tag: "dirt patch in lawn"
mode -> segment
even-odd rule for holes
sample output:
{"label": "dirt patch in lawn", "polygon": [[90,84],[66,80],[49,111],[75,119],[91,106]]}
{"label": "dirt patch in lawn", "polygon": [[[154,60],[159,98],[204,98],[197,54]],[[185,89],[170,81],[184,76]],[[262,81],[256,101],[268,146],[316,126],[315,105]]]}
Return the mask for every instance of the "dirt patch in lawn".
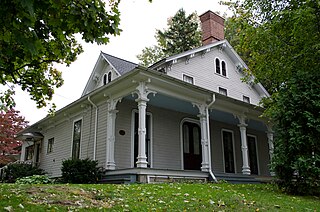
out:
{"label": "dirt patch in lawn", "polygon": [[102,190],[96,189],[85,190],[81,188],[74,187],[68,186],[60,186],[55,185],[51,186],[46,186],[44,187],[40,186],[36,186],[32,187],[25,191],[29,199],[29,203],[36,204],[50,205],[71,206],[77,208],[111,208],[115,202],[111,199],[111,195]]}

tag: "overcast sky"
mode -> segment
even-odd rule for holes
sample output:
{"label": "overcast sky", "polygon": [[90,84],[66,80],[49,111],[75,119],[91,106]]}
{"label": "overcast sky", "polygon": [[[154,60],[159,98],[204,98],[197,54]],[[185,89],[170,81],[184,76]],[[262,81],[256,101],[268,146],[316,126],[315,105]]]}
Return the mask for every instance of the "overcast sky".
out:
{"label": "overcast sky", "polygon": [[[155,0],[151,3],[147,0],[122,0],[119,6],[121,14],[120,28],[123,30],[120,36],[112,37],[107,45],[100,46],[93,44],[89,44],[83,43],[84,51],[72,65],[68,67],[62,66],[57,67],[63,72],[64,85],[60,88],[55,90],[53,101],[59,109],[76,100],[80,97],[90,75],[98,58],[100,51],[137,63],[136,55],[140,54],[144,47],[156,44],[156,41],[154,37],[156,30],[166,28],[167,18],[173,16],[181,7],[189,14],[196,11],[199,16],[209,10],[214,12],[218,12],[222,15],[228,12],[226,7],[219,5],[219,0]],[[35,103],[31,101],[28,94],[18,90],[15,97],[17,105],[16,109],[20,111],[22,116],[25,116],[26,120],[33,124],[47,115],[47,109],[37,109]]]}

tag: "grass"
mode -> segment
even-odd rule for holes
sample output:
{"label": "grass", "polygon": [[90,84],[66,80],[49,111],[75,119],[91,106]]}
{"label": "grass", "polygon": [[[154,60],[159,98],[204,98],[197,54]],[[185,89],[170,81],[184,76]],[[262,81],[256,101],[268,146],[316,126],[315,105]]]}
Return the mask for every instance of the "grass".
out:
{"label": "grass", "polygon": [[50,185],[30,185],[8,184],[0,184],[0,211],[103,211],[320,211],[320,201],[319,197],[308,197],[292,196],[281,193],[272,185],[252,185],[248,184],[244,185],[224,184],[197,184],[176,183],[172,184],[147,184],[113,185],[98,184],[84,185],[54,184]]}

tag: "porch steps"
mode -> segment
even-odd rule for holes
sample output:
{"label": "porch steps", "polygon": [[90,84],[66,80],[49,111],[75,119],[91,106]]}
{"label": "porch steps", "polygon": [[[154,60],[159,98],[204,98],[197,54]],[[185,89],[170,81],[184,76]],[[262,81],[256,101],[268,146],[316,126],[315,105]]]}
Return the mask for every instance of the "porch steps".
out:
{"label": "porch steps", "polygon": [[240,174],[215,174],[216,178],[219,180],[223,180],[233,184],[255,184],[270,183],[273,179],[272,177],[266,176],[258,176],[250,175],[248,176]]}

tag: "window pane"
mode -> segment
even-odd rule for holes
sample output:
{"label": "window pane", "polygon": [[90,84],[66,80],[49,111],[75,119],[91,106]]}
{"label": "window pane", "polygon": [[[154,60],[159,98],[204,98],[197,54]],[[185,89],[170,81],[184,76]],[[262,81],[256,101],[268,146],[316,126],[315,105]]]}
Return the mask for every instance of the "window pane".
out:
{"label": "window pane", "polygon": [[81,132],[81,128],[82,120],[80,120],[74,123],[73,143],[72,154],[72,158],[75,159],[79,158],[80,154],[80,146]]}
{"label": "window pane", "polygon": [[109,72],[108,75],[108,83],[111,82],[111,72]]}
{"label": "window pane", "polygon": [[200,141],[199,128],[197,127],[193,127],[193,140],[194,154],[199,155],[200,153]]}
{"label": "window pane", "polygon": [[217,57],[215,61],[216,69],[216,73],[220,74],[221,73],[220,68],[220,61]]}
{"label": "window pane", "polygon": [[184,124],[183,127],[183,137],[184,149],[184,153],[190,153],[189,140],[189,129],[188,125]]}
{"label": "window pane", "polygon": [[227,96],[227,90],[223,88],[219,87],[219,93],[223,95]]}
{"label": "window pane", "polygon": [[183,81],[187,82],[191,84],[193,84],[193,77],[185,75],[183,75]]}
{"label": "window pane", "polygon": [[222,75],[225,76],[226,76],[226,64],[223,60],[222,62]]}

